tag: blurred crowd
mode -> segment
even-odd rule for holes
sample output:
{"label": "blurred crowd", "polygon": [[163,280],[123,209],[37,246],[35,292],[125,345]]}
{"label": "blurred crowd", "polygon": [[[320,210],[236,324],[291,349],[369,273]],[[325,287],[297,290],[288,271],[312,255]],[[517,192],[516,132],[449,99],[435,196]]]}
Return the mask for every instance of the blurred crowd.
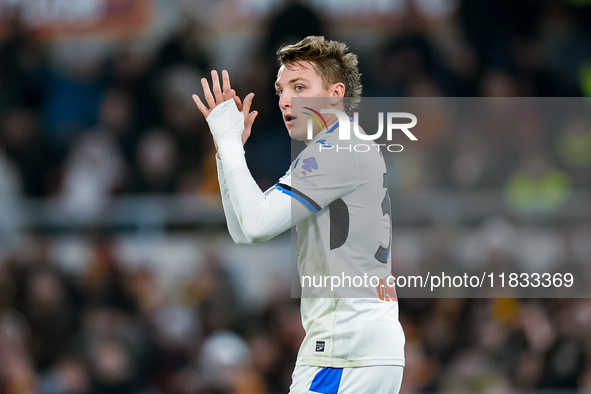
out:
{"label": "blurred crowd", "polygon": [[[241,302],[233,277],[221,257],[213,253],[199,270],[171,289],[162,287],[153,271],[125,266],[112,251],[117,232],[92,234],[93,251],[77,273],[65,271],[47,255],[52,233],[27,232],[15,248],[0,250],[0,393],[286,393],[302,333],[298,302],[278,287],[275,295],[256,308]],[[10,205],[23,197],[57,201],[56,208],[72,219],[102,214],[113,198],[126,195],[207,195],[217,193],[214,148],[205,121],[190,98],[201,91],[200,79],[219,65],[201,38],[204,26],[188,17],[175,31],[148,51],[123,43],[103,58],[76,52],[57,62],[50,58],[51,47],[31,34],[16,13],[5,36],[0,39],[0,220],[0,248],[7,237]],[[591,95],[591,3],[583,0],[454,0],[448,19],[452,33],[429,28],[420,10],[421,1],[410,1],[397,29],[380,37],[370,53],[353,40],[350,49],[359,53],[365,97],[578,97]],[[400,317],[408,339],[403,392],[476,391],[591,390],[591,301],[582,299],[402,299]],[[472,111],[457,130],[446,130],[443,112],[430,109],[417,147],[398,157],[390,187],[401,192],[500,190],[512,210],[530,219],[562,209],[574,191],[589,190],[591,177],[591,118],[588,106],[556,109],[564,115],[551,126],[541,125],[539,117],[520,112],[522,123],[511,124],[497,114]],[[290,164],[290,142],[283,126],[273,86],[277,66],[273,55],[279,46],[310,34],[323,34],[335,39],[328,15],[305,2],[289,1],[268,15],[232,86],[243,96],[253,90],[259,115],[246,150],[251,171],[263,189],[273,184]],[[425,260],[438,261],[451,243],[434,228],[432,248],[423,251]],[[578,234],[589,234],[589,217],[576,222]],[[489,264],[503,263],[502,247],[494,249]],[[572,228],[554,227],[555,235],[575,233]],[[573,239],[564,236],[565,253]]]}
{"label": "blurred crowd", "polygon": [[248,393],[285,392],[290,383],[291,373],[299,345],[303,336],[297,299],[290,299],[288,283],[257,310],[242,301],[232,276],[216,255],[209,255],[198,270],[167,288],[155,274],[144,266],[128,267],[117,258],[116,239],[102,236],[94,238],[91,254],[79,272],[72,272],[52,263],[48,253],[51,238],[38,235],[28,238],[26,248],[16,256],[0,260],[0,392],[9,394],[26,393]]}

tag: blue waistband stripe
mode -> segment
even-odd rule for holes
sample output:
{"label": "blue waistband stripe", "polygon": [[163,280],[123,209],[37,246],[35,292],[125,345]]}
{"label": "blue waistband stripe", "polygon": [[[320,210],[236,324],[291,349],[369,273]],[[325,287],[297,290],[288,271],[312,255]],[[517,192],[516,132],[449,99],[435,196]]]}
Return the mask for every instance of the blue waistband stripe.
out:
{"label": "blue waistband stripe", "polygon": [[310,387],[310,391],[323,394],[338,394],[338,391],[340,384],[342,376],[343,370],[342,368],[336,368],[324,367],[318,372],[314,378]]}

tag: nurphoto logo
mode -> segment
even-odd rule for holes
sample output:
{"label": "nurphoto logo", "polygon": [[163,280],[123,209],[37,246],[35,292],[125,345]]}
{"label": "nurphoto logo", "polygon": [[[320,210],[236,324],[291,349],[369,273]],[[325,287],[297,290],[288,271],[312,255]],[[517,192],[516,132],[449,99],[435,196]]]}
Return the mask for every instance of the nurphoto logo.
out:
{"label": "nurphoto logo", "polygon": [[[322,114],[333,114],[337,116],[338,122],[338,139],[341,141],[351,141],[351,125],[356,139],[364,141],[375,141],[384,135],[384,128],[386,131],[386,140],[390,143],[393,139],[395,129],[401,131],[412,141],[418,141],[417,137],[409,130],[417,124],[417,119],[414,114],[406,112],[387,112],[384,116],[384,112],[378,112],[378,130],[373,134],[365,134],[359,126],[359,116],[358,112],[354,112],[352,118],[342,111],[334,109],[321,109],[319,112],[309,107],[302,107],[313,113],[303,112],[308,115],[313,119],[308,119],[307,126],[307,136],[308,140],[312,140],[314,135],[313,128],[313,120],[322,128],[326,128],[328,131],[328,126]],[[363,143],[338,145],[320,143],[319,147],[319,151],[331,149],[352,151],[359,152],[366,152],[372,149],[372,147],[385,147],[390,153],[402,152],[403,146],[399,144],[374,143],[370,144]],[[407,119],[406,123],[399,123],[399,119]]]}

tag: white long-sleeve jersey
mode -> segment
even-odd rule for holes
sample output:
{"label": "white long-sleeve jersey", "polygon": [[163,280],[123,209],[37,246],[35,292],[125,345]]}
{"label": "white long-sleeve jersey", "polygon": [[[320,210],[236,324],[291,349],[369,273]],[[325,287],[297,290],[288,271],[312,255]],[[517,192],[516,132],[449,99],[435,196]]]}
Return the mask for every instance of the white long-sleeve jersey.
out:
{"label": "white long-sleeve jersey", "polygon": [[[389,276],[392,270],[389,257],[391,232],[390,205],[386,183],[386,167],[380,151],[375,145],[368,152],[356,152],[353,147],[357,140],[339,141],[334,126],[328,130],[322,130],[306,147],[294,161],[285,175],[272,187],[263,193],[252,177],[246,163],[243,150],[234,145],[231,149],[220,148],[221,157],[218,161],[218,173],[224,210],[230,235],[237,243],[249,243],[265,241],[285,231],[295,225],[297,233],[298,270],[302,287],[301,316],[306,334],[297,359],[297,365],[327,366],[336,368],[381,365],[404,365],[404,336],[398,317],[398,303],[394,296],[388,297],[376,282]],[[211,112],[210,116],[222,117],[237,109],[232,101],[226,101]]]}

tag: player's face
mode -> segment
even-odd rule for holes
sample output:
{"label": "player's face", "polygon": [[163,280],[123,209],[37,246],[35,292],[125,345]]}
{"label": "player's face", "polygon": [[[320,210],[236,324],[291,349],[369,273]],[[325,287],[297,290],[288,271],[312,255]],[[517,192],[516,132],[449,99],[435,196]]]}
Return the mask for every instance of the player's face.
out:
{"label": "player's face", "polygon": [[[307,128],[307,117],[292,106],[292,98],[297,97],[342,97],[344,94],[344,85],[341,83],[335,84],[326,89],[321,78],[318,74],[313,64],[307,61],[280,66],[275,84],[276,91],[279,98],[279,105],[283,115],[283,119],[291,138],[298,140],[306,140]],[[319,126],[314,124],[314,136],[320,131]]]}

